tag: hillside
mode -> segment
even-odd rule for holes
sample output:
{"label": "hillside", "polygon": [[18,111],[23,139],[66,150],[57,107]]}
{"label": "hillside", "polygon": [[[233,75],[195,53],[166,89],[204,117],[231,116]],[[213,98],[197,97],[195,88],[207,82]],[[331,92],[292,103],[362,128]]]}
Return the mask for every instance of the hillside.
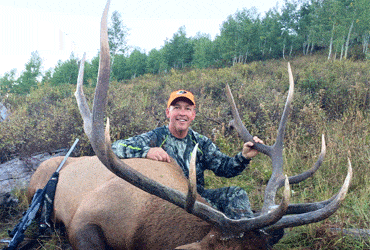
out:
{"label": "hillside", "polygon": [[[298,174],[312,167],[321,151],[321,134],[326,136],[327,153],[323,164],[314,177],[292,187],[292,203],[313,202],[328,199],[338,191],[347,173],[348,157],[352,163],[354,174],[349,193],[340,209],[332,216],[323,222],[286,230],[287,234],[275,249],[370,249],[370,244],[361,238],[353,238],[337,233],[330,232],[329,228],[369,228],[369,187],[370,173],[366,170],[370,160],[369,112],[370,96],[370,63],[365,61],[327,61],[325,57],[317,56],[307,56],[291,59],[291,64],[296,87],[294,96],[293,109],[288,122],[285,143],[285,173],[289,176]],[[236,100],[239,111],[245,125],[253,135],[257,135],[264,140],[265,144],[273,145],[279,121],[284,105],[288,88],[287,60],[272,60],[245,64],[238,64],[229,68],[216,69],[172,70],[165,74],[151,75],[147,74],[125,82],[113,82],[110,89],[108,115],[111,121],[111,140],[132,136],[166,124],[165,109],[168,96],[174,90],[183,88],[192,91],[196,97],[197,107],[197,116],[191,128],[213,139],[223,152],[233,155],[240,151],[243,142],[238,137],[227,125],[231,117],[231,112],[225,96],[225,85],[229,84]],[[50,151],[72,145],[75,138],[80,138],[79,155],[89,155],[93,154],[82,128],[82,123],[73,94],[75,86],[65,85],[54,87],[45,82],[27,96],[9,95],[4,101],[11,114],[9,118],[0,124],[0,154],[3,162],[15,155],[27,156],[39,152]],[[252,163],[240,176],[231,179],[219,178],[207,172],[207,188],[235,185],[243,187],[249,194],[253,209],[258,210],[262,203],[264,188],[271,173],[271,162],[266,156],[259,154]],[[85,86],[85,93],[89,100],[93,100],[93,87]]]}

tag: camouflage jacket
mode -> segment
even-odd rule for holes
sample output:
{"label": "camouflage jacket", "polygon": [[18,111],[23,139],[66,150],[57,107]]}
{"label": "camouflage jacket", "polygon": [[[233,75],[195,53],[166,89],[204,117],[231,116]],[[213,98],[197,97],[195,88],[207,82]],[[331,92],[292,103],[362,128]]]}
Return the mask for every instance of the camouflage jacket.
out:
{"label": "camouflage jacket", "polygon": [[120,158],[145,158],[148,152],[151,147],[162,147],[181,167],[186,177],[189,175],[189,169],[190,155],[197,142],[199,145],[196,161],[197,181],[197,185],[198,193],[202,194],[204,189],[204,171],[209,170],[213,171],[218,176],[230,178],[240,174],[247,166],[250,161],[241,155],[241,152],[234,157],[230,157],[222,153],[216,145],[208,138],[190,129],[187,136],[182,139],[178,139],[171,134],[167,126],[163,126],[143,134],[139,135],[123,140],[119,140],[113,143],[112,146],[114,153]]}

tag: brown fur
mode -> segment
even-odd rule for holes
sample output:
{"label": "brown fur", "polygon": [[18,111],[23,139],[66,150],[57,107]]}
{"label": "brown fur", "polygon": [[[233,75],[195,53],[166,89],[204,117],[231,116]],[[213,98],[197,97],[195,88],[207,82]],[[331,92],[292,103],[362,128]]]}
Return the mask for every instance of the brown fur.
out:
{"label": "brown fur", "polygon": [[[212,227],[207,223],[172,204],[135,187],[113,174],[99,161],[97,156],[89,157],[69,158],[61,171],[55,197],[54,210],[54,222],[62,222],[66,227],[69,239],[74,249],[173,249],[178,246],[184,245],[203,240],[204,241],[196,244],[197,248],[189,247],[185,249],[215,249],[211,247],[206,248],[200,245],[214,245],[213,241],[217,238],[211,237],[208,241],[206,236],[210,231]],[[179,166],[162,162],[145,159],[125,159],[125,163],[156,181],[187,194],[188,183]],[[56,157],[42,163],[32,177],[28,193],[30,199],[38,188],[43,188],[62,160],[62,157]],[[252,239],[244,236],[244,242]],[[259,237],[251,237],[263,242]],[[222,249],[240,249],[227,247]],[[204,202],[203,198],[199,197],[197,199]]]}
{"label": "brown fur", "polygon": [[[170,248],[200,240],[209,232],[211,226],[198,218],[171,204],[134,187],[107,170],[95,156],[92,157],[69,158],[61,171],[55,197],[54,212],[54,220],[62,223],[66,226],[70,241],[74,248],[79,249],[91,248],[90,243],[94,242],[98,246],[107,244],[114,249],[163,249]],[[126,159],[125,162],[142,173],[163,184],[186,193],[187,189],[187,181],[177,165],[142,159]],[[61,156],[42,163],[32,177],[28,191],[30,199],[38,188],[43,188],[62,160]]]}

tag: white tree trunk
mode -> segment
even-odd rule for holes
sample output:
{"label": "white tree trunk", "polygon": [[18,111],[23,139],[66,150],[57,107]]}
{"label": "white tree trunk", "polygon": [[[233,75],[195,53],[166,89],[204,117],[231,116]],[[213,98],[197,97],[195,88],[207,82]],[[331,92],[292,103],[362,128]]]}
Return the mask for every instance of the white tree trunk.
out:
{"label": "white tree trunk", "polygon": [[312,41],[310,52],[311,56],[312,55],[314,47],[314,43]]}
{"label": "white tree trunk", "polygon": [[348,34],[346,43],[345,50],[344,58],[347,59],[349,46],[350,38],[350,37],[352,30],[354,22],[355,21],[352,21],[351,26],[350,26]]}
{"label": "white tree trunk", "polygon": [[307,45],[305,55],[308,55],[310,47],[310,42],[307,42]]}
{"label": "white tree trunk", "polygon": [[334,30],[335,26],[333,23],[332,33],[331,35],[329,47],[328,60],[330,60],[332,52],[333,42]]}
{"label": "white tree trunk", "polygon": [[329,51],[327,60],[330,60],[332,52],[333,41],[333,37],[332,36],[330,40]]}
{"label": "white tree trunk", "polygon": [[363,37],[363,43],[362,41],[363,49],[363,53],[366,54],[368,50],[368,49],[370,34],[364,34]]}

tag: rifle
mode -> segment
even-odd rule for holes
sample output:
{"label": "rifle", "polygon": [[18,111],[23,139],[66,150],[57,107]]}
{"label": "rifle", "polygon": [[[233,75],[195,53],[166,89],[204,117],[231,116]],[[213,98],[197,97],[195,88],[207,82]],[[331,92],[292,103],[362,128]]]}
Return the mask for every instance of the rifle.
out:
{"label": "rifle", "polygon": [[12,231],[7,232],[12,239],[9,243],[8,247],[5,247],[4,250],[11,250],[16,249],[19,243],[23,241],[25,236],[24,233],[29,226],[35,218],[41,207],[42,209],[41,219],[40,226],[40,231],[42,234],[46,230],[46,226],[50,226],[51,219],[51,215],[53,210],[53,206],[56,188],[58,181],[59,176],[59,172],[63,166],[67,159],[74,149],[79,139],[76,139],[74,143],[70,149],[67,153],[57,169],[53,174],[46,185],[43,189],[38,189],[34,195],[31,203],[28,209],[24,214],[22,218]]}

